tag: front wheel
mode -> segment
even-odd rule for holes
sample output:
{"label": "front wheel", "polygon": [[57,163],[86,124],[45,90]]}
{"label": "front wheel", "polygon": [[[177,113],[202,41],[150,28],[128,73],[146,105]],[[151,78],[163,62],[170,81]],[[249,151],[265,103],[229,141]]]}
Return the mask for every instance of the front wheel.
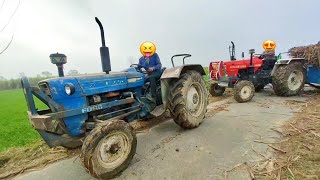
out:
{"label": "front wheel", "polygon": [[217,84],[218,83],[214,83],[210,85],[210,87],[209,91],[211,95],[215,97],[216,96],[222,96],[225,91],[225,87],[222,87]]}
{"label": "front wheel", "polygon": [[199,126],[203,120],[207,109],[208,99],[208,94],[205,83],[202,77],[198,72],[194,71],[188,71],[181,75],[180,79],[171,86],[170,99],[169,97],[170,102],[170,106],[169,108],[172,116],[176,124],[177,124],[183,128],[191,129]]}
{"label": "front wheel", "polygon": [[81,160],[83,165],[90,174],[95,177],[99,179],[109,179],[114,177],[128,167],[136,151],[137,139],[132,127],[124,121],[120,120],[110,120],[97,125],[90,133],[85,139],[81,151]]}
{"label": "front wheel", "polygon": [[253,97],[254,96],[255,88],[252,82],[245,80],[241,80],[243,81],[239,81],[235,86],[234,91],[234,97],[237,102],[241,103],[250,101]]}

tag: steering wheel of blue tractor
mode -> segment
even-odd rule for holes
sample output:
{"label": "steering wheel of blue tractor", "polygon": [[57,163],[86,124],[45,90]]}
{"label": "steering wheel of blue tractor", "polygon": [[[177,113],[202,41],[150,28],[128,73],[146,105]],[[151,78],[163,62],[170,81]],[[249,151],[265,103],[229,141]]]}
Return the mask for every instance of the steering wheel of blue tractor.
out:
{"label": "steering wheel of blue tractor", "polygon": [[147,68],[148,70],[148,68],[144,66],[137,64],[131,64],[130,67],[134,67],[137,71],[138,72],[145,74],[148,74]]}

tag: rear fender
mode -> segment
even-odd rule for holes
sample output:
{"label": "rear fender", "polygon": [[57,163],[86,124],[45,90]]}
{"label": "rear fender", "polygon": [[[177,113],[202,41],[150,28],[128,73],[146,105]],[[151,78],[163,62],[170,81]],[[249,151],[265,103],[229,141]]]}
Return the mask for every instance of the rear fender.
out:
{"label": "rear fender", "polygon": [[281,59],[276,62],[271,72],[271,76],[275,75],[274,74],[274,73],[279,66],[283,65],[287,65],[291,63],[298,62],[302,63],[303,64],[305,63],[305,59],[301,58],[294,58],[290,59]]}
{"label": "rear fender", "polygon": [[168,107],[168,103],[169,105],[168,98],[169,98],[170,86],[171,82],[174,82],[178,80],[182,74],[189,70],[193,70],[199,72],[202,76],[206,74],[202,66],[198,64],[186,64],[186,65],[174,67],[175,68],[169,68],[164,71],[161,77],[161,87],[162,99],[164,107],[166,110]]}

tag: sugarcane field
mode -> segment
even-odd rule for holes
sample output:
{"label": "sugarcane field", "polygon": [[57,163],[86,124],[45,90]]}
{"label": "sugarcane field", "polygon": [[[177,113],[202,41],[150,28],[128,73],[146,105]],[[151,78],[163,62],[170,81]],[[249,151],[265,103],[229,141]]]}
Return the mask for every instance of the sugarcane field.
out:
{"label": "sugarcane field", "polygon": [[0,0],[0,179],[11,180],[86,180],[101,179],[192,180],[196,179],[227,180],[320,180],[320,25],[314,22],[320,2],[315,0],[299,2],[279,1],[214,1],[204,0],[188,2],[180,0],[174,1],[148,1],[144,0],[130,1],[117,0],[73,1]]}

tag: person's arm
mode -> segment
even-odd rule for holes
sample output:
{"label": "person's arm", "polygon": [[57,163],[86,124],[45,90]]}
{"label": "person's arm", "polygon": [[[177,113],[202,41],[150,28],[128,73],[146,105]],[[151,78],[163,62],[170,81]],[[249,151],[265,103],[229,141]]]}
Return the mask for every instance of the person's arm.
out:
{"label": "person's arm", "polygon": [[155,54],[156,65],[154,67],[153,65],[153,70],[161,70],[162,66],[160,59],[158,55],[159,54]]}

